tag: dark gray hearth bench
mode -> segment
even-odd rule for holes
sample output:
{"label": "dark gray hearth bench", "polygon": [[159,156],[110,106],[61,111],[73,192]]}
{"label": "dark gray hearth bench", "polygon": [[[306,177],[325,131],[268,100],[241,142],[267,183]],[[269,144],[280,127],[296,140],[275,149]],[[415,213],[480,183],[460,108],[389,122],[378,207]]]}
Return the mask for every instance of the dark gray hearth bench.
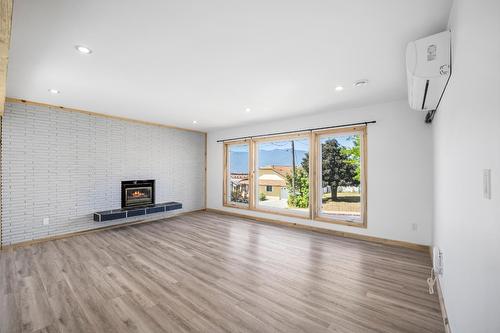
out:
{"label": "dark gray hearth bench", "polygon": [[170,211],[175,210],[182,209],[182,203],[176,202],[168,202],[166,203],[161,203],[148,206],[144,207],[140,207],[124,209],[119,209],[103,211],[94,213],[94,221],[101,222],[138,216]]}

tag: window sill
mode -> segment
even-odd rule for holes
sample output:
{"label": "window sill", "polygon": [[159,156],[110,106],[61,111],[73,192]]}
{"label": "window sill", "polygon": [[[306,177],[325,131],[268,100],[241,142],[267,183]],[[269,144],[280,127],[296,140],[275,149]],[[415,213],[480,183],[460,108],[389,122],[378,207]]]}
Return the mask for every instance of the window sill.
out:
{"label": "window sill", "polygon": [[316,216],[313,220],[320,222],[336,224],[341,225],[356,227],[361,228],[367,228],[367,224],[365,219],[365,221],[357,222],[353,222],[331,218],[326,217],[322,216]]}
{"label": "window sill", "polygon": [[235,208],[247,210],[250,210],[249,204],[244,204],[228,203],[224,203],[223,205],[224,207]]}
{"label": "window sill", "polygon": [[303,214],[297,214],[277,211],[273,210],[258,208],[246,207],[238,205],[232,204],[227,204],[223,204],[224,207],[242,209],[247,211],[251,211],[268,214],[296,218],[317,222],[329,223],[334,224],[343,225],[353,227],[362,228],[366,229],[367,225],[366,220],[362,222],[351,222],[342,220],[338,220],[322,216],[317,216],[313,218],[310,218],[308,213],[307,215]]}
{"label": "window sill", "polygon": [[305,219],[309,220],[310,219],[309,215],[311,214],[308,212],[304,214],[298,212],[296,213],[285,211],[280,211],[272,209],[268,209],[259,207],[256,207],[252,209],[253,211],[271,214],[285,216],[289,217]]}

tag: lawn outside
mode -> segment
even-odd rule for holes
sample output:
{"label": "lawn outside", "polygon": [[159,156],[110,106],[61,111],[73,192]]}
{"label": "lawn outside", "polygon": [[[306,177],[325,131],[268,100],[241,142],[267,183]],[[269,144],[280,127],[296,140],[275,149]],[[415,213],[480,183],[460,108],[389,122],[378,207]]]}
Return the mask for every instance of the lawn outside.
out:
{"label": "lawn outside", "polygon": [[360,193],[352,192],[338,192],[337,195],[337,200],[333,201],[331,198],[331,193],[325,193],[322,198],[322,212],[343,215],[360,215],[361,210]]}

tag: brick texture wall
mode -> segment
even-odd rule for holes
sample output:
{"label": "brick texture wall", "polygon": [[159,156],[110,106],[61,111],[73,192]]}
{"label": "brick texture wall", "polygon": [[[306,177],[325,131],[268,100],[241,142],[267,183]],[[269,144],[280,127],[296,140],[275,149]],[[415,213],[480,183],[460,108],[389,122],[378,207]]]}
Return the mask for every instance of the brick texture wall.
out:
{"label": "brick texture wall", "polygon": [[[121,180],[156,179],[156,202],[179,201],[183,203],[183,211],[190,211],[204,208],[205,188],[205,134],[143,124],[51,108],[18,103],[7,103],[2,126],[2,244],[7,245],[25,241],[143,219],[143,217],[99,223],[93,221],[92,214],[96,211],[121,208]],[[154,214],[147,217],[152,219],[175,213]],[[49,225],[43,225],[43,218],[49,218]]]}

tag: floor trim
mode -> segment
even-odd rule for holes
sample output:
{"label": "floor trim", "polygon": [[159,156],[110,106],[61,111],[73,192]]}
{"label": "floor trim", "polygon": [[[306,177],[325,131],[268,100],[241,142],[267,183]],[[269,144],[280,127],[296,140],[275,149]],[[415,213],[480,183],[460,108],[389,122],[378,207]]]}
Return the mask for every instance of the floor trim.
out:
{"label": "floor trim", "polygon": [[250,215],[235,213],[219,209],[207,208],[208,212],[216,213],[255,220],[259,222],[271,223],[283,225],[291,227],[313,231],[322,233],[331,234],[337,236],[361,240],[381,244],[405,248],[419,251],[429,253],[430,246],[407,242],[387,239],[376,237],[357,234],[322,228],[289,222],[268,218],[258,217]]}
{"label": "floor trim", "polygon": [[[439,276],[436,276],[436,288],[435,288],[437,292],[442,316],[443,323],[445,327],[445,332],[447,333],[451,333],[451,329],[446,309],[445,304],[444,298],[442,290]],[[434,260],[433,251],[433,247],[429,245],[429,253],[431,258],[432,266],[433,267],[434,267],[433,258]]]}
{"label": "floor trim", "polygon": [[31,240],[12,244],[8,245],[0,245],[0,251],[6,251],[10,249],[15,249],[21,247],[29,246],[34,244],[67,238],[107,230],[123,227],[146,223],[153,222],[161,220],[179,216],[199,211],[205,211],[205,209],[199,209],[197,210],[187,211],[171,215],[159,217],[154,219],[150,219],[134,221],[108,226],[79,231],[71,233],[67,233],[41,238]]}
{"label": "floor trim", "polygon": [[445,332],[447,333],[451,333],[451,329],[446,309],[445,304],[439,277],[437,277],[436,282],[436,288],[440,305],[443,322],[443,323],[445,327]]}

